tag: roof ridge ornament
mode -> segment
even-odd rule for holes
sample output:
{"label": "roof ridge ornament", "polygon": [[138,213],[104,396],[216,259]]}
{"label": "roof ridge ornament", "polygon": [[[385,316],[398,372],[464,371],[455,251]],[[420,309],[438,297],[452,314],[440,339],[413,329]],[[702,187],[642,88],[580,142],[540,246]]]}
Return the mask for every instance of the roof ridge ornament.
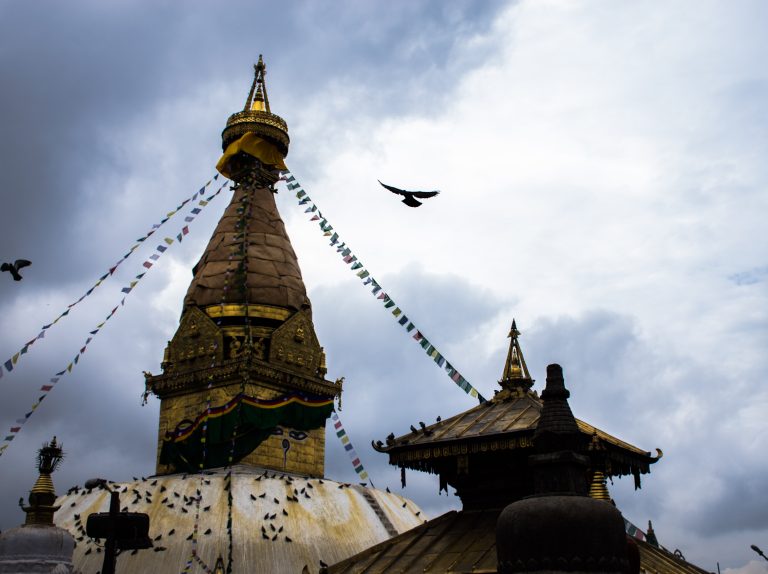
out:
{"label": "roof ridge ornament", "polygon": [[508,337],[511,339],[501,380],[498,382],[503,389],[511,391],[516,390],[526,392],[533,386],[534,381],[531,377],[529,372],[518,339],[521,333],[517,328],[514,317],[512,323]]}

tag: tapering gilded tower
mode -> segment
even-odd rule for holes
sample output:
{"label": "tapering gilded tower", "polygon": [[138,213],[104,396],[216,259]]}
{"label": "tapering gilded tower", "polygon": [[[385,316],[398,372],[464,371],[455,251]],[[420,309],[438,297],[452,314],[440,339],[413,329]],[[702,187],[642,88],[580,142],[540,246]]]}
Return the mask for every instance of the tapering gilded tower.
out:
{"label": "tapering gilded tower", "polygon": [[341,384],[325,380],[325,357],[314,330],[311,309],[297,260],[274,200],[275,188],[290,143],[286,121],[271,112],[265,80],[266,68],[260,56],[244,109],[231,115],[221,136],[224,154],[216,168],[233,182],[234,194],[194,271],[177,332],[165,350],[161,375],[146,377],[147,390],[161,399],[157,461],[158,475],[237,463],[316,476],[323,476],[325,439],[324,424],[333,407],[333,399],[341,394]]}

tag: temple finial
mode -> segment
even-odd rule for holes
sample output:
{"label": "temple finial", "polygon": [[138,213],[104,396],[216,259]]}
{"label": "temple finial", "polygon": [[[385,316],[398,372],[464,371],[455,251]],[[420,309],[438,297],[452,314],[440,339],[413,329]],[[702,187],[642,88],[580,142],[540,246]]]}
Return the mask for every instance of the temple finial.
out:
{"label": "temple finial", "polygon": [[39,476],[29,495],[29,507],[21,507],[27,515],[25,525],[53,525],[53,515],[58,508],[55,504],[56,496],[51,475],[58,467],[64,456],[61,446],[54,436],[50,443],[44,443],[38,452],[37,461]]}
{"label": "temple finial", "polygon": [[265,80],[266,71],[266,67],[263,61],[263,57],[260,53],[258,63],[254,65],[254,79],[245,105],[243,111],[247,111],[251,110],[258,111],[265,111],[270,113],[270,109]]}
{"label": "temple finial", "polygon": [[533,385],[533,381],[527,368],[518,339],[520,333],[516,325],[514,318],[509,332],[510,344],[501,380],[499,382],[502,388],[510,390],[516,388],[526,391]]}

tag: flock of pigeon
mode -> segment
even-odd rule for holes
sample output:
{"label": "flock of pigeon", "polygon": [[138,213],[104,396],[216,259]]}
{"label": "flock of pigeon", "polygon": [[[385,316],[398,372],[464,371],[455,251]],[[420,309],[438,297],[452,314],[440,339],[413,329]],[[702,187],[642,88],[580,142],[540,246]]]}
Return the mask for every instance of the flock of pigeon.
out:
{"label": "flock of pigeon", "polygon": [[[96,488],[74,486],[67,491],[69,509],[78,506],[78,502],[74,497],[84,497],[95,491],[113,489],[121,494],[122,512],[148,512],[147,506],[158,500],[165,507],[181,514],[188,514],[191,520],[199,511],[201,522],[205,522],[204,513],[211,512],[211,505],[203,503],[204,494],[201,489],[211,485],[211,480],[217,473],[208,471],[201,478],[203,483],[185,485],[188,495],[168,487],[162,477],[158,478],[134,477],[134,483],[120,484],[101,480]],[[287,533],[285,519],[292,512],[291,505],[313,497],[317,488],[329,488],[322,478],[307,478],[275,473],[265,473],[253,477],[254,490],[248,494],[250,502],[255,506],[254,511],[266,512],[262,515],[260,535],[264,541],[292,543],[293,539]],[[71,530],[77,545],[83,544],[85,548],[84,555],[101,554],[104,550],[103,541],[92,539],[86,535],[86,516],[77,513],[72,516]],[[154,532],[151,536],[153,543],[152,552],[165,552],[168,548],[162,544],[178,535],[177,528],[183,528],[183,521],[164,532]],[[288,487],[283,501],[264,491],[264,487],[255,485],[265,479],[278,479]],[[232,488],[232,474],[224,475],[223,491],[227,491]],[[198,538],[204,538],[213,534],[213,529],[200,527]],[[337,489],[352,488],[351,483],[338,483]],[[197,480],[195,475],[183,475],[181,480]],[[191,541],[194,534],[190,531],[185,540]],[[139,550],[131,550],[130,555],[136,555]],[[407,508],[407,501],[403,500],[403,508]],[[419,510],[414,516],[421,516]],[[364,488],[368,483],[360,483]]]}

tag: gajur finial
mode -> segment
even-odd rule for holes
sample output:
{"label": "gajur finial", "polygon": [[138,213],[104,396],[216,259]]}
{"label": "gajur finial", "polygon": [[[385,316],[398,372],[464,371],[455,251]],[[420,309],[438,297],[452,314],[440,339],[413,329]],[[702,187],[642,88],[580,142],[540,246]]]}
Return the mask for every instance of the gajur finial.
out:
{"label": "gajur finial", "polygon": [[258,63],[254,65],[254,79],[245,105],[243,111],[255,110],[258,111],[265,111],[271,114],[265,81],[266,69],[262,56],[260,53]]}
{"label": "gajur finial", "polygon": [[53,514],[60,507],[54,506],[56,496],[51,475],[59,466],[64,456],[61,446],[54,436],[50,443],[44,443],[38,451],[37,458],[37,464],[39,475],[29,495],[29,507],[21,506],[27,516],[25,524],[48,525],[53,525]]}
{"label": "gajur finial", "polygon": [[499,382],[502,387],[510,390],[514,387],[527,391],[533,385],[533,381],[527,368],[518,340],[520,333],[517,328],[514,318],[507,338],[511,339],[509,348],[501,380]]}

